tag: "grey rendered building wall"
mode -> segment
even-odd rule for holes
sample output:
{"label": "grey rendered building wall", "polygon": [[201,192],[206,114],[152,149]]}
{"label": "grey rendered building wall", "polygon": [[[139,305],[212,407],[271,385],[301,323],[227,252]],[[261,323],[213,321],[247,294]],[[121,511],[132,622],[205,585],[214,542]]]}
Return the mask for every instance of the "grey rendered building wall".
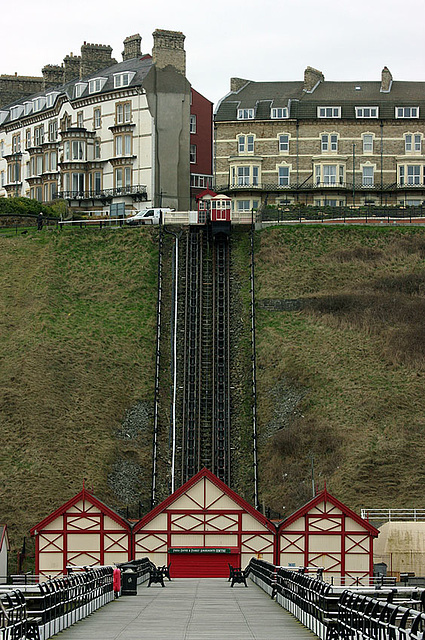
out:
{"label": "grey rendered building wall", "polygon": [[179,33],[157,30],[154,34],[153,60],[154,64],[144,82],[149,106],[154,122],[154,154],[155,161],[153,195],[153,206],[171,207],[180,210],[187,210],[190,205],[190,186],[188,178],[190,174],[190,85],[185,76],[185,66],[184,35]]}

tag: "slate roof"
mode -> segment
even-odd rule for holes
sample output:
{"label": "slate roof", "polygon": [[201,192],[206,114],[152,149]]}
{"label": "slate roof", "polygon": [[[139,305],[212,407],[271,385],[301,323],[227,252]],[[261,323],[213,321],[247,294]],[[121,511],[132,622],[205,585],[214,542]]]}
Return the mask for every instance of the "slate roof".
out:
{"label": "slate roof", "polygon": [[231,92],[218,103],[214,119],[218,122],[237,120],[237,108],[255,108],[255,119],[270,120],[270,108],[288,106],[290,110],[290,118],[308,119],[317,117],[317,106],[341,106],[341,118],[355,119],[355,106],[372,106],[379,107],[379,117],[384,118],[395,118],[395,106],[420,106],[419,119],[425,119],[425,82],[401,81],[392,81],[391,92],[381,92],[381,81],[364,81],[334,82],[325,80],[319,83],[312,93],[308,93],[303,90],[303,82],[258,82],[250,81],[237,92]]}
{"label": "slate roof", "polygon": [[[90,96],[95,97],[110,92],[114,91],[114,74],[123,73],[130,71],[136,73],[127,87],[122,87],[125,89],[129,87],[142,86],[143,82],[152,66],[152,58],[148,53],[140,57],[129,59],[97,71],[81,79],[77,78],[59,87],[49,87],[45,91],[36,93],[19,99],[0,109],[1,112],[10,110],[13,106],[22,105],[37,98],[46,96],[50,93],[55,92],[59,93],[57,100],[64,96],[67,100],[74,101],[80,100]],[[88,84],[90,80],[97,78],[106,78],[106,82],[100,91],[90,94]],[[83,83],[87,83],[87,86],[82,94],[77,98],[74,97],[74,86]],[[45,107],[38,112],[31,111],[27,116],[23,115],[15,120],[17,122],[26,117],[30,117],[35,113],[40,114],[48,111],[55,107]],[[8,115],[1,125],[7,124],[12,121]]]}

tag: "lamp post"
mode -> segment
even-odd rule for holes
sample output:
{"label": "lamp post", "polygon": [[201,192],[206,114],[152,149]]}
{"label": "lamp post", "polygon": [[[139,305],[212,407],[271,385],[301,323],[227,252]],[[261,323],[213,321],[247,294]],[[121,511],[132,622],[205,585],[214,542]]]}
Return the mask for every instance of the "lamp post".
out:
{"label": "lamp post", "polygon": [[353,145],[353,186],[352,184],[353,190],[353,208],[355,205],[355,148],[356,146],[354,142]]}

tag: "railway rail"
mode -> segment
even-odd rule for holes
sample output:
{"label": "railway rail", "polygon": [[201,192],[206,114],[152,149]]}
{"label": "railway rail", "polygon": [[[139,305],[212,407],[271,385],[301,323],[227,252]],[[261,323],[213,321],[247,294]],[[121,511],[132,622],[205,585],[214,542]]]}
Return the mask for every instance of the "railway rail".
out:
{"label": "railway rail", "polygon": [[228,237],[219,235],[212,241],[206,229],[192,229],[187,232],[186,242],[184,316],[182,424],[182,454],[181,458],[182,482],[186,481],[204,466],[209,468],[226,483],[230,483],[230,342],[229,319],[230,300],[229,273],[229,248]]}

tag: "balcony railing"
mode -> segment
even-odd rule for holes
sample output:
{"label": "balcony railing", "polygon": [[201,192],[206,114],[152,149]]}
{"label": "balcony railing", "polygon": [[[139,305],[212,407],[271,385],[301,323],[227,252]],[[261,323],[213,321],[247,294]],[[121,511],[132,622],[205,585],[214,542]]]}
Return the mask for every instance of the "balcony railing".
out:
{"label": "balcony railing", "polygon": [[83,190],[66,190],[58,192],[55,197],[57,199],[74,200],[106,200],[121,196],[131,196],[137,200],[147,200],[147,189],[145,185],[134,185],[132,186],[121,187],[109,189],[85,191]]}
{"label": "balcony railing", "polygon": [[218,192],[239,192],[248,191],[277,192],[304,191],[310,190],[311,191],[326,189],[347,191],[351,192],[356,191],[369,192],[373,191],[378,192],[386,191],[425,190],[425,183],[418,184],[382,183],[376,181],[374,185],[364,184],[360,181],[353,184],[352,182],[337,182],[333,183],[323,182],[315,182],[311,180],[299,183],[293,182],[288,185],[281,185],[277,183],[241,184],[219,184],[215,185],[214,190]]}

